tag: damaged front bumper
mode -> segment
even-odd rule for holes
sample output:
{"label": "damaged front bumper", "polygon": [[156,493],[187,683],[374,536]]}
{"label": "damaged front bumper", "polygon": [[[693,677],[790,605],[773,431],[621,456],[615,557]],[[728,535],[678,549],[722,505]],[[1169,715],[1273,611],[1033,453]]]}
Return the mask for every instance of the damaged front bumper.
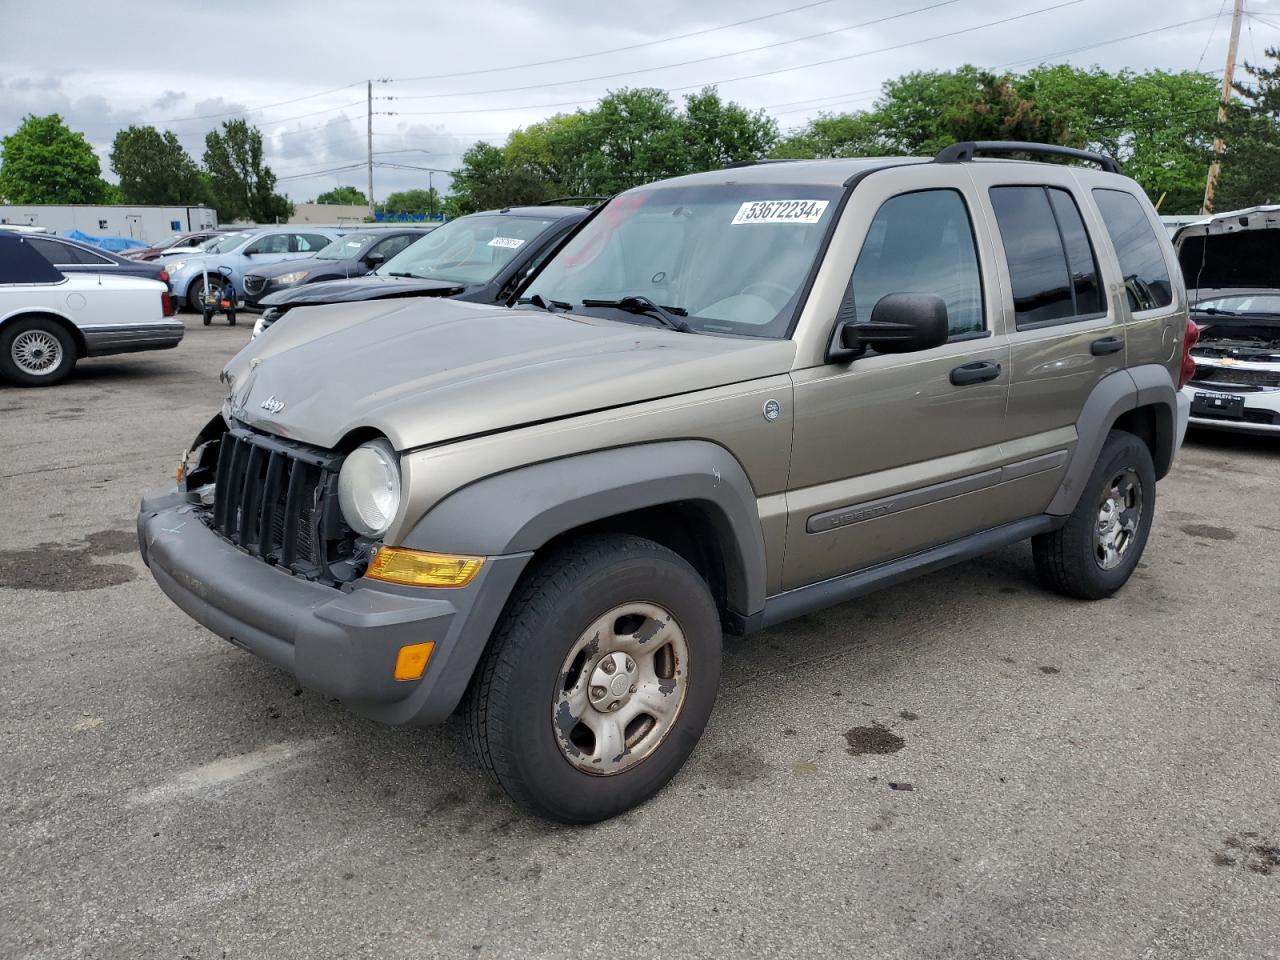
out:
{"label": "damaged front bumper", "polygon": [[[292,672],[302,686],[339,699],[358,712],[387,723],[423,725],[442,721],[456,708],[506,599],[530,556],[525,554],[489,558],[475,579],[466,588],[436,589],[399,586],[361,579],[338,588],[308,580],[257,559],[216,534],[203,521],[203,508],[177,490],[143,498],[137,523],[140,552],[163,592],[192,618],[226,640]],[[436,645],[421,680],[395,681],[395,659],[402,646],[429,641]]]}

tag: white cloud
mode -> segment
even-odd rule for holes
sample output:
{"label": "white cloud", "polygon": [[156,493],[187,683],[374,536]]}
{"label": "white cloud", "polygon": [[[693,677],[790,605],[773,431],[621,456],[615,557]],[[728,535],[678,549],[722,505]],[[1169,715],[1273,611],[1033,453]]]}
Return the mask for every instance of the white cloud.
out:
{"label": "white cloud", "polygon": [[[203,152],[203,134],[231,113],[259,107],[246,116],[263,130],[269,162],[281,177],[361,163],[366,159],[365,78],[438,77],[426,80],[374,84],[374,148],[381,162],[446,170],[458,166],[462,152],[478,138],[501,142],[508,130],[574,107],[548,108],[541,104],[592,99],[620,86],[694,87],[719,80],[722,95],[751,107],[780,107],[783,128],[799,125],[826,103],[839,110],[867,106],[882,81],[911,70],[946,68],[968,62],[992,66],[1050,55],[1217,12],[1218,5],[1204,0],[1089,0],[999,26],[970,30],[983,23],[1048,6],[1055,0],[960,0],[924,13],[764,50],[676,67],[672,64],[787,40],[922,7],[932,0],[888,0],[874,5],[841,0],[699,36],[564,63],[487,71],[650,41],[799,6],[799,0],[632,0],[603,5],[594,0],[567,0],[541,5],[505,0],[472,0],[464,4],[404,4],[381,0],[353,6],[325,0],[264,4],[241,0],[222,0],[216,22],[226,26],[180,39],[149,5],[116,5],[107,17],[95,0],[64,0],[55,19],[36,5],[0,0],[5,7],[4,58],[0,65],[0,136],[13,129],[25,114],[57,111],[89,138],[104,159],[115,131],[131,123],[155,123],[172,128],[197,160]],[[1227,31],[1225,17],[1073,54],[1068,59],[1083,66],[1182,69],[1219,67]],[[305,199],[341,183],[365,189],[364,167],[281,183],[294,199]],[[375,173],[376,194],[447,181],[426,171],[379,167]],[[1242,41],[1242,56],[1257,60],[1263,46],[1280,42],[1278,31],[1254,20]],[[1280,0],[1250,0],[1253,11],[1280,13]],[[625,71],[647,71],[601,80],[585,79]],[[832,58],[849,58],[821,66],[803,66]],[[922,44],[912,41],[967,30]],[[483,92],[532,85],[537,89]]]}

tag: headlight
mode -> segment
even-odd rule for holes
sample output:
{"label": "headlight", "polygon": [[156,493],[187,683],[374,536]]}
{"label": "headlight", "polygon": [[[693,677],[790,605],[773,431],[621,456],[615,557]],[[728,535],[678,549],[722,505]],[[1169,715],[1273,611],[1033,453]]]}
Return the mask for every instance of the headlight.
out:
{"label": "headlight", "polygon": [[362,445],[347,456],[340,471],[338,483],[339,504],[346,522],[358,533],[372,537],[380,536],[388,529],[398,509],[401,493],[398,457],[388,441],[376,440]]}
{"label": "headlight", "polygon": [[186,261],[182,260],[171,262],[164,266],[171,274],[181,270],[186,265]]}
{"label": "headlight", "polygon": [[274,278],[272,282],[284,285],[297,283],[303,280],[309,275],[309,271],[303,270],[280,275]]}

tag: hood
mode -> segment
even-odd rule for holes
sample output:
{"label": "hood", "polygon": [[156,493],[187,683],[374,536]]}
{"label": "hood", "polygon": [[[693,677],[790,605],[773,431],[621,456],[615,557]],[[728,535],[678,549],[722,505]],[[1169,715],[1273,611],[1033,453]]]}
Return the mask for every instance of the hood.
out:
{"label": "hood", "polygon": [[1229,293],[1243,293],[1280,288],[1280,207],[1259,207],[1220,215],[1185,226],[1178,231],[1174,239],[1180,266],[1191,302]]}
{"label": "hood", "polygon": [[229,393],[228,413],[246,423],[281,436],[331,449],[356,428],[374,428],[403,450],[787,372],[795,355],[794,342],[698,335],[604,319],[466,303],[442,298],[316,307],[306,323],[281,323],[270,336],[254,339],[223,370]]}
{"label": "hood", "polygon": [[[452,296],[464,291],[467,286],[451,281],[411,278],[388,277],[373,275],[312,283],[272,293],[258,301],[263,306],[296,306],[329,304],[399,297],[430,296]],[[291,272],[284,269],[281,273]]]}

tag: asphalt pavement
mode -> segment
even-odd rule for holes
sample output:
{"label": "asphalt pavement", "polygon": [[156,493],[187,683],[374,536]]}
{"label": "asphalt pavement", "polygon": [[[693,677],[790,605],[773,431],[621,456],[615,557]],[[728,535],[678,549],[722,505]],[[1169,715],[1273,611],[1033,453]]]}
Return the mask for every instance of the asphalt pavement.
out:
{"label": "asphalt pavement", "polygon": [[1029,546],[1019,546],[728,645],[721,693],[705,739],[671,785],[646,806],[591,829],[555,826],[525,817],[487,783],[469,756],[459,722],[424,730],[386,729],[295,685],[291,677],[207,633],[162,596],[138,557],[132,528],[141,491],[170,482],[180,452],[222,400],[217,370],[248,339],[248,328],[203,327],[189,315],[187,339],[174,351],[83,362],[71,383],[43,391],[0,387],[0,951],[2,958],[653,958],[1217,958],[1280,957],[1280,441],[1193,434],[1160,491],[1154,532],[1135,579],[1114,599],[1087,605],[1046,594],[1034,582]]}

